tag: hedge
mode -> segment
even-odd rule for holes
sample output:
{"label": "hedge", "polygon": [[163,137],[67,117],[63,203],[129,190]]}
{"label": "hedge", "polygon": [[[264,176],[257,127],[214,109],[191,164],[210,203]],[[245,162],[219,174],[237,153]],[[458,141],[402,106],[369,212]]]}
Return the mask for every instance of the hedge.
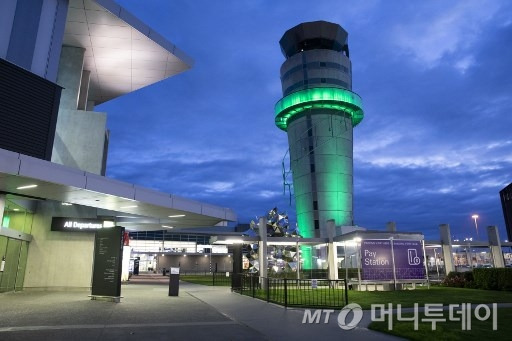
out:
{"label": "hedge", "polygon": [[497,290],[512,291],[512,268],[478,268],[473,270],[474,283],[476,288],[490,290]]}

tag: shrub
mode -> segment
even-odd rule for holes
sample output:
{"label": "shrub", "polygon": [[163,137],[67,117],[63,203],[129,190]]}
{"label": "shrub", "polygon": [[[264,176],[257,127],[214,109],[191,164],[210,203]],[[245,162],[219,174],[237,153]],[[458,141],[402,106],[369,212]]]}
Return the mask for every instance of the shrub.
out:
{"label": "shrub", "polygon": [[445,278],[441,284],[443,286],[453,287],[464,288],[473,287],[473,276],[471,272],[466,272],[462,273],[456,272],[450,272]]}

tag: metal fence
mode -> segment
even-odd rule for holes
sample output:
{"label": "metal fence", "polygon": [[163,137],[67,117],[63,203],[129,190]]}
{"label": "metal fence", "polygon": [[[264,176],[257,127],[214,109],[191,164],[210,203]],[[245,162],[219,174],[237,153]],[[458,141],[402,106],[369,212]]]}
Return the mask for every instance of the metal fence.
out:
{"label": "metal fence", "polygon": [[231,272],[185,272],[180,274],[181,280],[188,281],[194,283],[206,285],[219,286],[228,286],[232,285]]}
{"label": "metal fence", "polygon": [[286,306],[328,308],[340,308],[348,304],[348,295],[347,284],[345,280],[309,279],[265,278],[252,274],[235,274],[232,278],[232,290],[241,294],[264,300]]}

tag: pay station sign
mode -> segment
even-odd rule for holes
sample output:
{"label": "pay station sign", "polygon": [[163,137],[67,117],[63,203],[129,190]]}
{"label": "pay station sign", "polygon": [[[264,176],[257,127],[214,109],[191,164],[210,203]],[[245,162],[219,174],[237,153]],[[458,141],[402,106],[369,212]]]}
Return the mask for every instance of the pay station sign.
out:
{"label": "pay station sign", "polygon": [[425,279],[425,274],[422,243],[417,240],[363,240],[361,243],[361,258],[362,280],[393,280],[395,277],[397,280],[408,279]]}
{"label": "pay station sign", "polygon": [[74,232],[94,232],[100,229],[113,227],[115,225],[113,221],[105,221],[101,219],[83,218],[57,217],[52,217],[51,231]]}

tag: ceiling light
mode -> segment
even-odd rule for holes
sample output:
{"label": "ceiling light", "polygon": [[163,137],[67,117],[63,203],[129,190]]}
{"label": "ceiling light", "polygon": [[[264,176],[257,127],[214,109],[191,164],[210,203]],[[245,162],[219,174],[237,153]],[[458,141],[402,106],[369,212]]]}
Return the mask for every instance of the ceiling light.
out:
{"label": "ceiling light", "polygon": [[139,206],[135,205],[132,205],[130,206],[126,206],[120,207],[120,209],[135,208]]}
{"label": "ceiling light", "polygon": [[39,185],[33,184],[32,185],[28,185],[17,187],[16,189],[20,190],[25,189],[34,188],[38,186]]}
{"label": "ceiling light", "polygon": [[172,229],[174,227],[172,226],[162,225],[162,227],[168,228]]}
{"label": "ceiling light", "polygon": [[21,209],[15,208],[14,207],[13,211],[19,211]]}
{"label": "ceiling light", "polygon": [[174,218],[183,217],[186,215],[182,214],[178,214],[180,215],[171,215],[167,216],[170,218]]}
{"label": "ceiling light", "polygon": [[73,204],[65,202],[62,202],[61,205],[66,206],[72,206]]}

